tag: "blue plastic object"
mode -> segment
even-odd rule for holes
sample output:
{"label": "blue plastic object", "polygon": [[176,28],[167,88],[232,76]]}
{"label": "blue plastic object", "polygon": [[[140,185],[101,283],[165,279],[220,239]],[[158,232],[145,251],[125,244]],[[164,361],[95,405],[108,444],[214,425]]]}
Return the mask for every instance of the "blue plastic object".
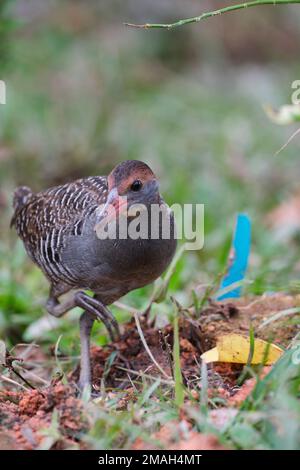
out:
{"label": "blue plastic object", "polygon": [[[227,272],[221,281],[220,290],[225,288],[244,279],[247,270],[251,244],[251,222],[248,216],[245,214],[240,213],[237,216],[235,229],[231,248],[229,256],[228,268]],[[217,300],[221,300],[229,298],[240,298],[242,287],[240,286],[218,297]]]}

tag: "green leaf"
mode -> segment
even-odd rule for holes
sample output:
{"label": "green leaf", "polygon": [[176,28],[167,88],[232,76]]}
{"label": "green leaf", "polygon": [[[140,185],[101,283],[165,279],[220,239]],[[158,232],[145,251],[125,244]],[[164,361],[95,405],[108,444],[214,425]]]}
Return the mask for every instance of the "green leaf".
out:
{"label": "green leaf", "polygon": [[261,437],[259,433],[250,425],[246,423],[240,424],[242,423],[237,423],[229,429],[229,433],[231,438],[235,443],[235,444],[244,449],[249,449],[253,448],[259,444]]}

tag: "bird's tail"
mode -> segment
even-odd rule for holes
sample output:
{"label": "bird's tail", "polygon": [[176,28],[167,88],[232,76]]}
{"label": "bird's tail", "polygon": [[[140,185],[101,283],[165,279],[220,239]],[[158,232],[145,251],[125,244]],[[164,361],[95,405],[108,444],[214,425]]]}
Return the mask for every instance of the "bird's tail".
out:
{"label": "bird's tail", "polygon": [[19,212],[28,202],[34,193],[32,191],[29,187],[25,186],[21,186],[21,187],[16,188],[15,192],[14,190],[13,203],[14,213],[10,224],[11,228],[15,224],[16,218]]}

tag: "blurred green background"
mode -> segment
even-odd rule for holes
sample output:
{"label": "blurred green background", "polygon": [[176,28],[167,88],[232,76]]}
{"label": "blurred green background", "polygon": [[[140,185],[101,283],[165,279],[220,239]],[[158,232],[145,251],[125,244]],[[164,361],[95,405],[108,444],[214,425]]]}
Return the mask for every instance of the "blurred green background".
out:
{"label": "blurred green background", "polygon": [[[225,266],[236,213],[245,210],[253,219],[253,243],[248,279],[253,281],[247,288],[248,292],[258,294],[268,291],[297,289],[300,274],[298,233],[281,241],[266,223],[266,215],[297,190],[300,176],[299,154],[300,146],[297,137],[279,156],[273,156],[296,128],[280,127],[269,121],[262,107],[267,103],[277,106],[290,102],[292,81],[300,78],[299,50],[300,28],[300,6],[260,7],[214,18],[199,24],[170,31],[160,30],[143,31],[126,28],[122,22],[168,22],[229,4],[225,1],[173,0],[112,0],[108,2],[88,0],[7,0],[0,3],[0,78],[7,84],[7,105],[0,105],[0,257],[0,333],[8,338],[10,343],[39,337],[50,344],[63,332],[62,346],[78,348],[77,311],[68,314],[68,320],[55,322],[50,330],[36,320],[43,314],[48,285],[40,272],[28,259],[14,232],[9,229],[12,192],[17,185],[27,185],[36,190],[91,174],[106,174],[114,164],[125,159],[140,159],[148,162],[160,178],[162,192],[169,204],[189,202],[205,204],[205,245],[203,250],[186,254],[180,262],[170,288],[185,306],[192,302],[192,290],[213,281]],[[150,287],[130,294],[127,303],[139,308],[149,301]],[[101,325],[94,330],[94,341],[103,342]],[[35,332],[27,327],[36,325]]]}

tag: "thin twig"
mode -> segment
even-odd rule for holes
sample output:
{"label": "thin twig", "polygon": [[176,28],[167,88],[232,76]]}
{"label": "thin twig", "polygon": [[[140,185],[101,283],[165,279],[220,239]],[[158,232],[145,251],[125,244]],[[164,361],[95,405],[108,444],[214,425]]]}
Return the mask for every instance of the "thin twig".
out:
{"label": "thin twig", "polygon": [[31,389],[35,390],[36,388],[23,377],[15,368],[13,364],[14,360],[15,361],[23,362],[23,360],[19,358],[11,356],[11,354],[7,351],[6,353],[5,362],[4,364],[0,364],[1,366],[6,368],[12,372],[20,379]]}
{"label": "thin twig", "polygon": [[140,312],[139,311],[133,307],[125,304],[121,302],[117,301],[113,303],[113,305],[120,309],[130,313],[133,315],[136,313]]}
{"label": "thin twig", "polygon": [[130,381],[131,385],[134,389],[137,393],[138,392],[137,388],[131,378],[129,373],[127,373],[128,380]]}
{"label": "thin twig", "polygon": [[136,28],[147,29],[161,28],[166,29],[170,29],[186,25],[186,24],[197,23],[205,19],[223,14],[237,10],[254,7],[262,5],[270,5],[295,4],[299,4],[300,0],[254,0],[256,1],[246,2],[241,4],[233,5],[228,6],[220,9],[208,12],[203,13],[198,16],[179,20],[173,23],[165,24],[153,24],[149,23],[143,24],[123,23],[127,26]]}
{"label": "thin twig", "polygon": [[274,156],[276,156],[284,150],[289,144],[298,134],[300,132],[300,128],[298,128],[288,139],[275,153]]}
{"label": "thin twig", "polygon": [[11,365],[9,368],[9,370],[10,370],[20,379],[29,387],[33,390],[36,390],[36,387],[35,387],[29,382]]}
{"label": "thin twig", "polygon": [[300,313],[300,308],[298,307],[294,307],[286,309],[285,309],[275,313],[271,315],[256,328],[259,330],[263,328],[269,324],[273,322],[281,319],[288,316],[298,314]]}
{"label": "thin twig", "polygon": [[268,296],[267,294],[263,294],[259,299],[256,299],[248,304],[249,305],[243,306],[239,306],[238,309],[241,310],[246,310],[250,309],[256,304],[262,302],[264,302]]}
{"label": "thin twig", "polygon": [[41,383],[47,386],[49,386],[49,381],[48,381],[43,378],[39,376],[33,372],[23,367],[18,365],[18,369],[20,369],[28,375],[32,377],[32,379],[33,379],[40,382]]}
{"label": "thin twig", "polygon": [[24,386],[24,385],[17,382],[12,379],[5,376],[1,374],[0,377],[1,380],[5,381],[21,388],[26,391],[29,391],[30,389]]}
{"label": "thin twig", "polygon": [[154,364],[163,375],[169,380],[173,379],[172,378],[168,376],[164,370],[158,363],[154,357],[145,339],[140,323],[139,319],[137,314],[135,312],[134,316],[137,328],[140,338],[147,353],[150,358]]}
{"label": "thin twig", "polygon": [[[128,369],[121,366],[116,366],[116,368],[130,373],[135,375],[139,377],[143,377],[148,378],[152,380],[157,380],[157,377],[145,373],[141,371],[139,372],[132,369]],[[160,378],[161,383],[163,383],[169,385],[174,385],[174,381],[169,379],[170,380],[167,380]]]}

